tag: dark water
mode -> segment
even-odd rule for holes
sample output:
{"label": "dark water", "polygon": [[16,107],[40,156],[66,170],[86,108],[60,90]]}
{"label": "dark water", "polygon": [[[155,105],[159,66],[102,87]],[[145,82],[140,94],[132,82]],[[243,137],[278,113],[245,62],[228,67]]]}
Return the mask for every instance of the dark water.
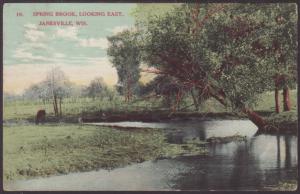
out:
{"label": "dark water", "polygon": [[126,122],[116,124],[126,126],[145,127],[162,128],[166,129],[167,136],[169,141],[175,143],[182,143],[190,139],[195,139],[204,140],[213,136],[228,136],[237,134],[247,136],[247,141],[243,142],[233,142],[225,144],[212,144],[208,146],[209,154],[206,156],[187,156],[174,159],[168,159],[153,161],[149,161],[120,168],[109,171],[103,170],[81,173],[73,173],[66,175],[35,179],[24,181],[17,181],[4,186],[9,190],[261,190],[263,187],[275,185],[279,181],[284,181],[297,178],[297,137],[290,135],[261,135],[255,136],[257,129],[250,121],[244,120],[202,121],[193,120],[188,122],[156,123]]}

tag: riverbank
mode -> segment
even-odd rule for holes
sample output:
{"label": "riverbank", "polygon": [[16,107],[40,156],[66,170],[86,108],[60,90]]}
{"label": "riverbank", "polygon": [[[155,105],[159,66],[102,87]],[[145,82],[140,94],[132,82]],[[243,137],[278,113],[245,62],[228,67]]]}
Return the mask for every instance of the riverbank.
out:
{"label": "riverbank", "polygon": [[[125,103],[122,97],[118,97],[117,99],[111,100],[104,98],[65,98],[62,107],[62,116],[61,121],[71,123],[78,122],[78,117],[85,117],[92,120],[101,121],[101,118],[105,112],[107,122],[119,121],[131,119],[132,120],[150,122],[154,122],[165,119],[175,118],[187,118],[189,117],[222,119],[239,118],[246,118],[246,116],[232,113],[230,108],[227,109],[214,99],[209,99],[200,106],[199,111],[195,111],[191,101],[191,106],[186,107],[175,113],[171,114],[169,109],[161,106],[161,99],[135,100],[131,102]],[[58,119],[54,117],[53,106],[51,101],[44,103],[40,101],[17,100],[13,101],[8,100],[4,100],[4,104],[3,121],[10,122],[21,120],[34,121],[37,110],[42,109],[46,110],[48,122],[56,122]],[[262,116],[269,116],[275,112],[274,96],[274,92],[267,92],[260,95],[259,100],[253,108],[253,110]],[[297,111],[297,90],[291,90],[290,93],[292,108],[293,111]]]}
{"label": "riverbank", "polygon": [[[238,114],[230,112],[205,112],[207,113],[199,112],[175,112],[173,113],[168,110],[136,111],[120,111],[116,110],[113,112],[98,111],[92,112],[87,112],[80,114],[68,114],[61,116],[63,117],[58,118],[51,114],[46,115],[46,122],[51,123],[63,122],[66,123],[78,123],[78,118],[81,117],[83,122],[115,122],[130,121],[153,122],[159,122],[177,120],[189,120],[193,119],[202,120],[209,120],[224,119],[228,120],[235,119],[247,119],[247,115]],[[35,119],[34,115],[29,117],[25,117],[18,119],[5,119],[3,123],[12,123],[20,121],[26,121],[34,124]],[[266,112],[261,112],[265,115],[268,115],[272,113]]]}
{"label": "riverbank", "polygon": [[298,186],[298,181],[296,180],[292,180],[288,181],[280,182],[276,185],[267,187],[265,187],[266,192],[267,191],[296,191]]}
{"label": "riverbank", "polygon": [[[231,112],[209,112],[205,113],[197,112],[177,112],[171,113],[168,111],[157,111],[137,112],[133,111],[131,112],[125,112],[103,113],[91,113],[87,114],[82,118],[83,122],[119,122],[126,121],[149,122],[167,122],[179,120],[182,121],[186,121],[195,119],[200,120],[237,120],[235,119],[243,120],[249,118],[244,114],[239,114]],[[276,113],[268,111],[255,111],[266,120],[268,124],[268,129],[260,131],[266,133],[290,133],[297,134],[298,128],[298,115],[296,110],[292,110],[286,112]],[[75,120],[75,118],[72,119]]]}
{"label": "riverbank", "polygon": [[187,145],[171,144],[166,142],[166,138],[163,132],[157,129],[142,129],[131,131],[124,131],[106,127],[66,124],[52,124],[38,125],[28,124],[26,125],[4,125],[3,131],[4,139],[3,161],[4,163],[4,181],[8,181],[38,177],[42,177],[61,174],[67,174],[71,172],[81,172],[102,169],[110,169],[125,166],[132,163],[137,163],[149,160],[154,160],[160,158],[170,158],[186,154],[192,154],[199,155],[206,154],[206,150],[195,145],[191,144]]}
{"label": "riverbank", "polygon": [[274,130],[267,131],[267,132],[272,133],[279,133],[277,132],[286,133],[290,133],[297,134],[298,132],[298,115],[296,111],[294,110],[292,111],[285,112],[277,113],[279,114],[274,113],[267,117],[266,118],[266,119],[269,124],[270,125],[275,127]]}
{"label": "riverbank", "polygon": [[[164,110],[154,110],[150,111],[123,111],[107,112],[101,111],[91,112],[87,112],[83,114],[65,115],[59,118],[55,117],[52,115],[47,115],[46,120],[47,123],[67,123],[71,124],[78,123],[78,119],[81,118],[81,121],[85,123],[108,122],[120,122],[124,121],[139,122],[166,122],[179,121],[198,120],[234,120],[238,119],[243,120],[249,118],[244,114],[240,114],[229,112],[209,112],[205,113],[199,112],[178,112],[170,113],[170,111]],[[296,110],[286,112],[282,112],[277,114],[273,112],[267,111],[255,111],[260,115],[268,122],[267,128],[259,131],[265,133],[290,133],[297,134],[298,126],[298,115]],[[12,119],[4,120],[4,124],[27,124],[34,123],[34,117],[30,117],[21,119]]]}

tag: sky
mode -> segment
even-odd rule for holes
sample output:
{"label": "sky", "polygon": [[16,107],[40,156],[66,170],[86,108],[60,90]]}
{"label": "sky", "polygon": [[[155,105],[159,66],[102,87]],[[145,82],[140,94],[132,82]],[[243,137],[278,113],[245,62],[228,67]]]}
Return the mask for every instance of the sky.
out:
{"label": "sky", "polygon": [[[4,92],[20,94],[31,85],[39,82],[45,79],[47,72],[53,67],[58,66],[62,69],[72,82],[83,85],[87,85],[90,81],[96,77],[101,76],[107,84],[112,86],[117,83],[117,72],[110,62],[106,52],[108,45],[106,37],[117,33],[125,29],[131,29],[134,25],[134,19],[130,14],[132,10],[136,5],[127,3],[93,4],[89,3],[77,4],[73,3],[71,4],[37,3],[15,4],[12,3],[4,5],[3,28],[4,28],[3,39],[4,51],[3,64],[3,78]],[[33,16],[35,12],[50,12],[54,14],[57,12],[75,12],[78,16],[65,16],[61,17],[55,16]],[[49,26],[39,25],[41,21],[72,21],[74,26]],[[79,12],[104,12],[106,16],[79,16]],[[122,16],[108,16],[108,12],[122,12]],[[88,24],[84,26],[75,25],[76,21],[84,21]],[[16,14],[21,12],[22,16]]]}

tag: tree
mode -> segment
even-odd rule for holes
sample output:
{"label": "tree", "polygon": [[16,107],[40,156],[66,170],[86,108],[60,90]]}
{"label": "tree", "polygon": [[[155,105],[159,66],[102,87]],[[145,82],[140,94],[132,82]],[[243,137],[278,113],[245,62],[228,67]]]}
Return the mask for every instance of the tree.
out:
{"label": "tree", "polygon": [[45,104],[47,100],[51,99],[50,98],[48,91],[47,84],[45,81],[43,81],[32,85],[24,91],[23,96],[26,99],[33,99],[37,100],[38,99],[42,100],[43,104]]}
{"label": "tree", "polygon": [[133,92],[138,86],[138,81],[140,77],[140,72],[139,68],[140,60],[139,47],[137,37],[133,31],[126,30],[118,34],[107,38],[109,39],[110,45],[107,52],[114,67],[116,67],[118,75],[118,89],[125,97],[125,102],[129,102],[132,98],[134,93]]}
{"label": "tree", "polygon": [[[253,50],[253,44],[258,40],[263,40],[268,41],[269,27],[268,9],[272,9],[271,5],[267,4],[262,5],[250,4],[246,6],[243,4],[186,4],[162,17],[150,18],[145,27],[146,31],[142,35],[144,41],[141,49],[143,52],[143,61],[153,69],[145,71],[172,77],[187,91],[191,88],[196,88],[198,91],[198,98],[206,99],[212,97],[225,106],[231,106],[234,111],[242,112],[248,115],[249,119],[255,123],[259,128],[265,128],[267,125],[266,121],[256,113],[251,110],[251,106],[258,100],[258,95],[266,91],[270,90],[272,81],[272,72],[269,68],[274,66],[271,59],[258,57]],[[178,96],[180,96],[182,90],[178,90]]]}
{"label": "tree", "polygon": [[69,80],[63,71],[58,67],[54,67],[47,73],[46,80],[44,81],[46,84],[46,90],[48,95],[52,97],[53,102],[52,100],[55,115],[56,117],[60,116],[61,118],[62,114],[62,99],[70,94],[71,84]]}
{"label": "tree", "polygon": [[135,26],[140,30],[146,26],[150,20],[150,19],[154,17],[158,17],[166,15],[167,13],[172,11],[176,8],[181,6],[178,2],[177,4],[173,3],[161,3],[157,4],[153,3],[139,3],[133,10],[131,13],[131,14],[135,19]]}
{"label": "tree", "polygon": [[158,75],[151,81],[145,85],[142,89],[142,93],[145,95],[153,94],[153,92],[156,97],[163,97],[162,105],[165,107],[169,108],[173,111],[178,110],[180,107],[180,103],[179,98],[183,97],[178,95],[184,95],[185,92],[182,91],[181,93],[178,91],[184,90],[180,84],[176,83],[176,79],[175,81],[174,78],[170,76],[166,76]]}
{"label": "tree", "polygon": [[275,101],[275,109],[278,114],[279,110],[279,90],[283,88],[283,106],[285,112],[290,110],[289,87],[295,87],[297,76],[296,64],[297,48],[297,23],[296,4],[284,4],[284,7],[280,4],[272,4],[265,8],[263,12],[268,14],[265,19],[265,23],[267,24],[268,32],[267,37],[261,37],[256,40],[252,43],[253,51],[261,60],[265,60],[269,61],[270,65],[270,75],[274,78]]}
{"label": "tree", "polygon": [[88,97],[92,97],[93,99],[97,97],[103,98],[106,94],[107,93],[109,92],[107,87],[102,77],[97,77],[91,81],[89,85],[85,90],[85,92]]}

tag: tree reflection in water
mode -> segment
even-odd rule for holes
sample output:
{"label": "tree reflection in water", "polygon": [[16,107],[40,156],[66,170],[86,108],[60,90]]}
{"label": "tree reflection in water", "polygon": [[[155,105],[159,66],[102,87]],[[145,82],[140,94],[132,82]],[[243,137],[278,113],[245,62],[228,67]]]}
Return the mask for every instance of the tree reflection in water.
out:
{"label": "tree reflection in water", "polygon": [[[184,190],[255,190],[259,190],[266,186],[276,184],[280,181],[294,179],[297,177],[297,149],[291,149],[297,146],[297,137],[290,135],[263,135],[263,134],[250,138],[248,142],[233,142],[225,144],[215,144],[209,145],[209,156],[186,157],[179,160],[189,167],[187,171],[179,173],[172,181],[173,188]],[[282,161],[284,161],[284,165],[280,165]],[[280,141],[284,139],[284,143]]]}

